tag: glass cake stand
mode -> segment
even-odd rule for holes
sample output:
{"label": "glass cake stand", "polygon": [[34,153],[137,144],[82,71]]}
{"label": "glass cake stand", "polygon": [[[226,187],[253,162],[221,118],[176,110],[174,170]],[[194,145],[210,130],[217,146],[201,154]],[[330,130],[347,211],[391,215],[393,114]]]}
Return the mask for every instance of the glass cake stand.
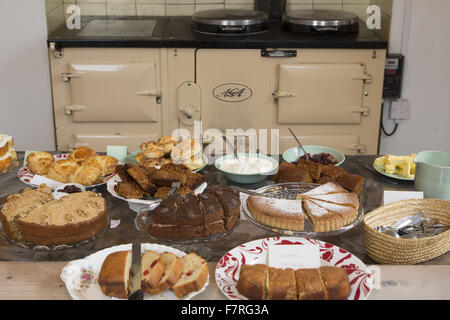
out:
{"label": "glass cake stand", "polygon": [[[332,236],[341,234],[355,227],[361,222],[364,215],[361,197],[359,197],[360,203],[357,216],[354,222],[339,229],[326,232],[315,232],[309,220],[305,214],[304,231],[296,231],[277,228],[267,225],[255,220],[247,208],[247,199],[249,195],[244,195],[241,202],[242,209],[247,219],[256,225],[268,231],[290,236],[312,237],[323,236]],[[284,183],[268,185],[254,191],[256,192],[274,198],[283,199],[287,199],[296,200],[297,195],[311,190],[319,186],[318,184],[306,183],[297,182],[299,183]]]}
{"label": "glass cake stand", "polygon": [[240,222],[240,216],[235,226],[231,229],[224,233],[216,234],[207,237],[191,239],[183,239],[167,238],[157,237],[152,235],[148,232],[148,228],[152,221],[151,218],[151,213],[160,203],[155,203],[143,209],[136,215],[135,220],[135,225],[137,230],[144,233],[147,236],[154,241],[170,244],[181,244],[179,245],[193,244],[220,240],[224,238],[233,232],[238,226]]}

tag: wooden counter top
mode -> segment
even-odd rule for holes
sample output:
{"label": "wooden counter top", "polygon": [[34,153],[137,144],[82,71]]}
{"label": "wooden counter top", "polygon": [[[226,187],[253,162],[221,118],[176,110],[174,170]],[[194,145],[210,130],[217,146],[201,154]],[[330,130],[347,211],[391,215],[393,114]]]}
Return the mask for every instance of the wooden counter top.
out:
{"label": "wooden counter top", "polygon": [[[431,299],[435,300],[450,299],[450,265],[432,266],[426,265],[404,266],[397,266],[383,265],[379,266],[381,276],[380,289],[374,289],[369,296],[369,300],[394,300]],[[67,262],[14,262],[0,262],[0,300],[6,299],[29,300],[64,300],[71,299],[63,282],[60,277],[60,272]],[[194,300],[223,300],[227,299],[219,290],[214,279],[216,263],[208,263],[210,275],[210,282],[206,290],[194,298]]]}

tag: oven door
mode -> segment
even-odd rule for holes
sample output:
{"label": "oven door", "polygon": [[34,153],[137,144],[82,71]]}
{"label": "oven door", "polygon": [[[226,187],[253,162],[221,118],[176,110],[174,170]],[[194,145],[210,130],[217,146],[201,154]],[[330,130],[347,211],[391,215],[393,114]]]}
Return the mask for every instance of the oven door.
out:
{"label": "oven door", "polygon": [[62,75],[64,81],[70,82],[71,104],[65,107],[66,114],[71,115],[74,122],[158,122],[158,113],[157,104],[160,94],[157,85],[156,63],[130,62],[125,63],[110,61],[72,61],[69,66],[69,72]]}
{"label": "oven door", "polygon": [[273,94],[278,104],[278,123],[283,124],[360,124],[362,115],[367,115],[369,110],[363,104],[363,99],[366,83],[370,82],[370,76],[366,74],[364,64],[280,64],[278,70],[278,90]]}

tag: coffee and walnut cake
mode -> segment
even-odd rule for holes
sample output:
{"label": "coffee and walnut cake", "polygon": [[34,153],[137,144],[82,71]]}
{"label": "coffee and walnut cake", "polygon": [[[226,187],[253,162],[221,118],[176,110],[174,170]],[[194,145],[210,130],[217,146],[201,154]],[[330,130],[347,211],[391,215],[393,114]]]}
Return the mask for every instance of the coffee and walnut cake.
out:
{"label": "coffee and walnut cake", "polygon": [[34,189],[27,188],[22,193],[9,195],[0,212],[0,218],[7,236],[13,240],[30,242],[39,245],[50,245],[69,244],[92,238],[107,228],[109,220],[106,207],[106,201],[100,194],[89,191],[70,194],[55,201],[50,188],[44,185]]}
{"label": "coffee and walnut cake", "polygon": [[239,192],[230,187],[222,185],[209,186],[203,193],[197,196],[193,194],[182,195],[178,194],[171,195],[162,200],[159,206],[152,211],[151,218],[151,222],[148,227],[148,232],[153,236],[164,239],[193,239],[202,238],[217,234],[222,234],[233,229],[239,220],[240,214],[240,199]]}

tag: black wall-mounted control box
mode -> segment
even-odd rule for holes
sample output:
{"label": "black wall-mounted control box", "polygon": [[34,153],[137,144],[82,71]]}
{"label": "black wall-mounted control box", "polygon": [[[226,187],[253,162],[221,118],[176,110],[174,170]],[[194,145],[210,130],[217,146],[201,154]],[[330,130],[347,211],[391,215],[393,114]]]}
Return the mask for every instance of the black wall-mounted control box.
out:
{"label": "black wall-mounted control box", "polygon": [[384,75],[383,94],[383,98],[390,99],[397,99],[401,98],[401,93],[403,76],[404,62],[404,56],[401,54],[388,54],[386,58],[385,70]]}

